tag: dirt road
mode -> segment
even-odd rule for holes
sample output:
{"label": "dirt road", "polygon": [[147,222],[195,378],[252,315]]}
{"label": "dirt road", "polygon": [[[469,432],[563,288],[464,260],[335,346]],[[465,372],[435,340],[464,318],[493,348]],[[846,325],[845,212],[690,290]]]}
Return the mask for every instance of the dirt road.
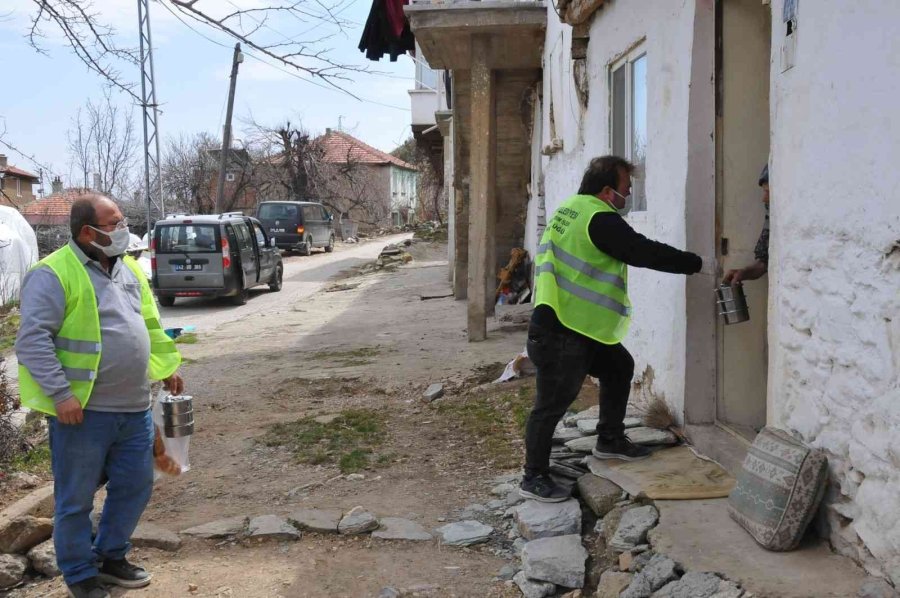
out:
{"label": "dirt road", "polygon": [[[380,517],[403,517],[429,530],[466,517],[458,511],[472,503],[487,504],[496,475],[517,470],[521,460],[521,429],[534,381],[484,387],[525,344],[524,325],[493,321],[487,342],[467,343],[465,303],[448,298],[446,244],[413,244],[414,261],[395,270],[341,278],[339,287],[324,288],[330,275],[375,257],[387,240],[311,258],[289,258],[284,292],[254,295],[246,307],[192,305],[164,310],[165,326],[192,324],[199,328],[195,344],[179,344],[186,359],[183,373],[195,402],[196,432],[192,438],[191,471],[179,477],[160,479],[144,520],[176,532],[227,517],[286,516],[299,509],[335,509],[346,512],[359,505]],[[493,577],[511,560],[508,522],[496,508],[480,517],[496,527],[489,543],[464,549],[441,546],[436,540],[416,543],[308,533],[294,543],[186,539],[179,553],[137,548],[133,556],[155,574],[153,585],[128,596],[189,596],[250,598],[375,597],[387,586],[405,590],[404,596],[476,597],[520,595]],[[59,579],[20,591],[17,597],[65,596]],[[444,382],[448,395],[429,405],[420,395],[431,382]]]}
{"label": "dirt road", "polygon": [[231,306],[227,300],[178,299],[175,307],[160,309],[162,319],[166,327],[196,326],[198,330],[208,332],[223,324],[266,312],[310,296],[322,289],[330,278],[348,269],[374,260],[385,245],[399,242],[412,237],[412,234],[401,234],[365,241],[360,244],[339,244],[331,254],[315,250],[309,257],[287,254],[283,256],[285,266],[282,291],[272,294],[265,285],[251,291],[251,298],[245,306]]}

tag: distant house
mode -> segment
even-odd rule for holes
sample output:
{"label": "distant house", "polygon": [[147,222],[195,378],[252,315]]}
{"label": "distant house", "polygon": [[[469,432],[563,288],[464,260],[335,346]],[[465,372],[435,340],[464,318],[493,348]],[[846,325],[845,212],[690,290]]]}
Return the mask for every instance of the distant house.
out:
{"label": "distant house", "polygon": [[[258,200],[258,190],[253,175],[253,166],[251,157],[247,149],[233,148],[229,152],[225,175],[221,211],[240,211],[248,215],[255,214]],[[210,149],[205,152],[211,164],[211,173],[206,182],[209,206],[199,205],[201,212],[213,212],[218,188],[218,180],[221,157],[221,149]],[[200,204],[205,203],[201,197]]]}
{"label": "distant house", "polygon": [[34,229],[37,236],[40,253],[42,257],[61,246],[69,239],[69,223],[71,208],[76,198],[80,195],[91,190],[83,188],[64,188],[61,180],[57,176],[52,183],[52,193],[48,196],[33,202],[22,208],[21,212],[25,219]]}
{"label": "distant house", "polygon": [[48,196],[33,202],[21,209],[22,214],[31,226],[35,228],[42,227],[68,226],[71,207],[77,197],[88,190],[81,188],[68,188],[64,189],[61,181],[58,177],[52,181],[52,193]]}
{"label": "distant house", "polygon": [[[417,203],[418,172],[415,166],[387,153],[377,149],[342,131],[327,129],[325,134],[316,141],[324,145],[324,161],[338,170],[356,169],[360,172],[355,181],[348,181],[348,177],[339,177],[330,185],[325,185],[332,193],[335,204],[350,206],[348,212],[353,219],[365,224],[380,226],[402,226],[414,222]],[[368,214],[358,214],[364,210]]]}
{"label": "distant house", "polygon": [[38,176],[9,164],[6,155],[0,153],[0,205],[5,205],[20,208],[34,201],[36,198],[33,192],[33,185],[41,182]]}

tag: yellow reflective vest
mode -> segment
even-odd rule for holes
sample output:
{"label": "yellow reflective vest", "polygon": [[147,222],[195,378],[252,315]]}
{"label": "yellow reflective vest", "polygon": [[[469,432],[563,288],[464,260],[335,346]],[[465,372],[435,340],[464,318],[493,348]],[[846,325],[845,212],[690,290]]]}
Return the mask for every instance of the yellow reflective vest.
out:
{"label": "yellow reflective vest", "polygon": [[613,208],[592,195],[576,195],[569,198],[557,209],[547,227],[539,245],[535,261],[536,297],[535,305],[547,305],[553,308],[559,320],[565,327],[604,344],[618,344],[625,338],[631,322],[631,305],[627,291],[627,264],[599,250],[590,239],[588,228],[594,215],[601,212],[615,212]]}
{"label": "yellow reflective vest", "polygon": [[[96,379],[102,352],[99,314],[95,291],[85,267],[67,244],[41,261],[33,267],[48,267],[55,273],[65,293],[66,313],[60,329],[54,340],[56,354],[67,378],[73,395],[78,398],[83,408],[88,403]],[[149,378],[156,381],[166,379],[176,372],[181,362],[181,357],[173,340],[167,336],[161,326],[159,315],[148,281],[135,260],[128,256],[122,256],[122,261],[134,274],[141,286],[142,313],[150,340]],[[19,364],[19,383],[21,404],[31,409],[56,416],[54,400],[47,396],[25,367]]]}

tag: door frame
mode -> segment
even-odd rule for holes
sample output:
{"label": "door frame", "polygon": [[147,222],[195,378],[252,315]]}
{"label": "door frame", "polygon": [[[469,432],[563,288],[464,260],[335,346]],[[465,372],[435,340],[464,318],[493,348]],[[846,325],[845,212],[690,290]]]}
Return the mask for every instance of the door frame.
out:
{"label": "door frame", "polygon": [[[721,73],[723,42],[723,0],[704,2],[697,0],[695,5],[694,38],[691,64],[688,129],[688,154],[686,184],[686,240],[688,248],[703,255],[716,256],[718,263],[722,264],[721,245],[721,211],[718,204],[723,180],[720,175]],[[687,435],[699,450],[722,464],[730,471],[737,472],[750,442],[717,420],[717,405],[719,389],[719,348],[721,340],[714,290],[719,281],[717,277],[694,275],[686,279],[686,306],[684,422]]]}

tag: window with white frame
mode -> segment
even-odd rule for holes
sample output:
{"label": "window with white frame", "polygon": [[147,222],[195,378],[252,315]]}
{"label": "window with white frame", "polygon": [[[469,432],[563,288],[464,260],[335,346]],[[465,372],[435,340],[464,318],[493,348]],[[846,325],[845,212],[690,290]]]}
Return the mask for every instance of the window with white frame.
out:
{"label": "window with white frame", "polygon": [[645,190],[647,131],[647,54],[639,48],[610,67],[611,114],[610,123],[611,150],[614,155],[624,157],[634,163],[636,168],[632,182],[632,211],[645,211],[647,207]]}

